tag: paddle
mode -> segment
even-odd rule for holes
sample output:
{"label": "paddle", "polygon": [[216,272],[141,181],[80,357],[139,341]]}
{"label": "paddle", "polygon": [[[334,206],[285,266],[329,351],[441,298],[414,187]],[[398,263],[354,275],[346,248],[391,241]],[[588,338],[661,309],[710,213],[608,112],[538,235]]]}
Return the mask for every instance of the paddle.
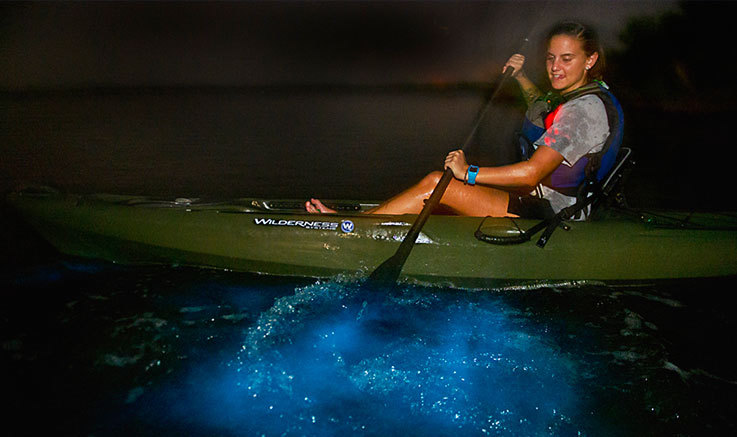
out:
{"label": "paddle", "polygon": [[[454,176],[452,170],[446,169],[443,175],[438,183],[394,255],[389,258],[376,268],[368,279],[368,284],[380,287],[387,287],[395,284],[421,230],[432,212],[438,205],[446,189]],[[479,112],[471,130],[461,149],[465,152],[474,137],[492,102],[500,91],[504,83],[514,72],[514,67],[508,67],[504,72],[493,93]]]}

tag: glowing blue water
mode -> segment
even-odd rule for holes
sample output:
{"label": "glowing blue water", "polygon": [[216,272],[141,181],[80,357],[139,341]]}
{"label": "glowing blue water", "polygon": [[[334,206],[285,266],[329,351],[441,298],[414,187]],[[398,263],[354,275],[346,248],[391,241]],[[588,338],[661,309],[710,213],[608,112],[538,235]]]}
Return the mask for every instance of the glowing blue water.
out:
{"label": "glowing blue water", "polygon": [[[472,302],[464,295],[436,294],[410,289],[399,294],[378,296],[346,284],[326,283],[296,289],[294,294],[280,297],[241,334],[239,347],[231,349],[232,356],[207,357],[191,366],[183,376],[157,387],[135,388],[129,394],[126,402],[162,406],[149,418],[139,410],[137,417],[158,428],[163,421],[179,429],[185,425],[200,432],[229,432],[250,435],[339,435],[357,431],[373,435],[401,433],[424,434],[554,435],[576,427],[569,418],[576,413],[576,366],[538,327],[520,322],[517,311],[495,299]],[[194,313],[200,318],[244,319],[248,316],[215,315],[212,308],[189,304],[181,308],[184,325]],[[137,323],[156,326],[158,322],[149,318]]]}
{"label": "glowing blue water", "polygon": [[[128,269],[71,263],[42,266],[29,275],[33,282],[13,281],[20,313],[6,311],[5,359],[16,378],[9,388],[35,400],[17,408],[28,415],[25,405],[37,405],[30,415],[61,411],[64,432],[101,435],[401,435],[483,435],[510,436],[627,435],[679,430],[690,436],[701,426],[707,404],[717,429],[730,429],[734,422],[724,419],[734,408],[718,399],[737,399],[731,384],[696,368],[666,342],[667,319],[684,307],[680,301],[654,293],[658,290],[598,287],[546,288],[531,290],[455,290],[406,286],[392,292],[364,289],[355,282],[297,282],[188,269]],[[43,294],[47,306],[38,305]]]}
{"label": "glowing blue water", "polygon": [[251,412],[249,421],[235,420],[233,425],[267,433],[338,434],[357,430],[380,434],[401,429],[425,434],[462,432],[475,433],[541,434],[568,425],[568,417],[576,408],[573,386],[576,379],[572,363],[532,327],[518,326],[509,318],[513,311],[498,302],[482,304],[424,294],[383,296],[384,302],[363,305],[367,295],[335,283],[303,288],[294,295],[279,299],[247,333],[232,374],[224,374],[224,390],[236,390],[232,384],[240,388],[246,402],[233,404],[237,410],[222,410],[226,417],[239,417],[234,413],[243,408]]}

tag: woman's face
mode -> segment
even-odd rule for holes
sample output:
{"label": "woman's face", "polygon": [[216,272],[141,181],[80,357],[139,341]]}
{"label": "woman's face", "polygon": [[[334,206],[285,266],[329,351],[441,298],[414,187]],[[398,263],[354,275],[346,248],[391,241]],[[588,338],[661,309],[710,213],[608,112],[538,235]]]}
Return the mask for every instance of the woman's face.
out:
{"label": "woman's face", "polygon": [[546,60],[547,72],[553,89],[554,89],[564,94],[574,90],[587,83],[587,70],[593,66],[598,58],[598,53],[594,52],[592,55],[587,57],[583,48],[583,43],[574,37],[566,35],[557,35],[550,38]]}

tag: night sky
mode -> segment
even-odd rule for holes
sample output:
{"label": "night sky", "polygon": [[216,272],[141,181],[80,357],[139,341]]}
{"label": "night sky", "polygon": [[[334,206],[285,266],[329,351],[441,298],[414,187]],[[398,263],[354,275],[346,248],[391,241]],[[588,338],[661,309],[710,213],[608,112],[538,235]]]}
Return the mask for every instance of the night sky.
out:
{"label": "night sky", "polygon": [[361,84],[394,83],[430,83],[486,80],[517,47],[530,32],[534,41],[551,23],[566,17],[579,18],[598,27],[606,45],[616,48],[623,25],[632,16],[651,15],[678,8],[673,1],[607,1],[441,2],[91,2],[58,2],[4,3],[0,6],[0,90],[102,86],[241,86],[281,83],[299,84],[322,83]]}

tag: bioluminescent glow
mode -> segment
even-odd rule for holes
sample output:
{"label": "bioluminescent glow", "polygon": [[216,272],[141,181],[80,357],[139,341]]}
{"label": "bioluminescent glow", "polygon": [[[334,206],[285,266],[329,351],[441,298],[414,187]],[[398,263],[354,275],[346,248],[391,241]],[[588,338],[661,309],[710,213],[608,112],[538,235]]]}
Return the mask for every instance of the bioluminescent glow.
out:
{"label": "bioluminescent glow", "polygon": [[540,331],[514,317],[516,311],[496,299],[472,302],[448,294],[438,295],[408,291],[400,295],[377,296],[335,282],[300,288],[295,294],[279,298],[244,334],[240,348],[229,362],[205,361],[161,396],[170,400],[163,413],[178,423],[189,422],[195,429],[236,431],[248,435],[341,435],[354,430],[383,436],[404,431],[413,434],[522,435],[555,434],[576,429],[570,418],[578,407],[575,390],[576,366]]}
{"label": "bioluminescent glow", "polygon": [[[22,400],[8,407],[13,416],[33,418],[53,412],[64,420],[53,424],[65,434],[81,435],[302,436],[385,435],[533,436],[703,434],[705,417],[713,430],[731,430],[734,405],[733,363],[722,354],[734,325],[727,313],[706,311],[688,283],[642,288],[565,284],[526,288],[471,290],[406,286],[391,292],[372,290],[347,280],[319,283],[181,268],[71,268],[37,269],[56,281],[15,282],[3,314],[7,330],[2,350],[9,369],[10,392]],[[24,419],[27,434],[38,433],[45,423]],[[731,282],[715,282],[708,288],[726,296]],[[727,297],[718,308],[730,308]]]}

